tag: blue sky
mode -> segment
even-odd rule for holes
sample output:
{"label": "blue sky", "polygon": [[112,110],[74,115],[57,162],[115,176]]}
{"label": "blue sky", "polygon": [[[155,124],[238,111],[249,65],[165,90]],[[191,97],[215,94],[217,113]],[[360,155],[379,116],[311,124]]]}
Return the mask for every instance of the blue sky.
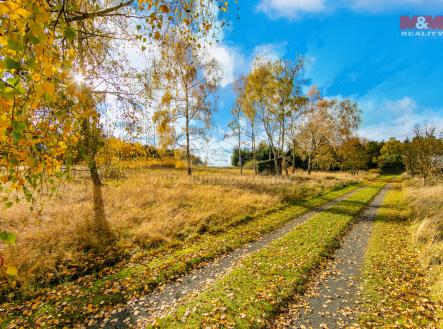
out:
{"label": "blue sky", "polygon": [[423,0],[341,0],[337,1],[315,0],[241,0],[237,20],[231,12],[231,24],[223,32],[222,41],[212,51],[224,68],[222,87],[219,93],[219,112],[214,116],[215,129],[206,152],[211,164],[228,164],[232,146],[231,142],[223,139],[234,98],[231,81],[240,75],[248,72],[255,55],[262,54],[277,58],[293,58],[297,52],[307,56],[306,77],[321,90],[324,96],[350,98],[358,102],[363,113],[363,122],[358,134],[364,137],[381,140],[391,137],[403,138],[411,134],[415,124],[428,120],[443,130],[443,67],[442,62],[443,38],[400,37],[400,15],[443,15],[443,1]]}

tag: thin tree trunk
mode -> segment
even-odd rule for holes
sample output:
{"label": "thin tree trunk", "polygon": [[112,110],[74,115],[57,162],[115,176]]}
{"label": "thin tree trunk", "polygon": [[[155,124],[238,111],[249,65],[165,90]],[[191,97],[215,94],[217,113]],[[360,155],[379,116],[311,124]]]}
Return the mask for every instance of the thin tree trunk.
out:
{"label": "thin tree trunk", "polygon": [[186,149],[187,167],[187,173],[188,175],[192,175],[192,166],[190,150],[190,144],[189,128],[189,124],[187,121],[186,126]]}
{"label": "thin tree trunk", "polygon": [[293,143],[292,156],[292,172],[294,175],[295,171],[295,159],[296,155],[295,150],[295,143]]}
{"label": "thin tree trunk", "polygon": [[282,138],[281,136],[282,141],[281,145],[282,159],[282,172],[284,168],[284,170],[286,174],[286,176],[289,176],[288,169],[287,170],[286,156],[284,148],[285,144],[285,118],[283,115],[282,126]]}
{"label": "thin tree trunk", "polygon": [[277,152],[274,147],[272,147],[272,151],[274,160],[275,172],[276,176],[277,176],[281,175],[280,168],[278,167],[280,167],[278,163]]}
{"label": "thin tree trunk", "polygon": [[238,136],[238,148],[239,162],[240,172],[241,176],[243,173],[243,169],[242,171],[243,166],[242,162],[241,147],[241,135],[240,124],[240,120],[238,120],[239,129]]}
{"label": "thin tree trunk", "polygon": [[189,106],[188,95],[186,94],[186,141],[186,148],[187,168],[187,173],[190,177],[192,174],[192,167],[190,149],[190,143],[189,124]]}
{"label": "thin tree trunk", "polygon": [[252,129],[252,135],[251,133],[252,138],[252,142],[253,158],[253,163],[255,175],[257,175],[258,174],[256,157],[256,153],[255,136],[254,128],[254,124],[253,122],[251,123]]}
{"label": "thin tree trunk", "polygon": [[[88,156],[88,165],[92,182],[94,186],[101,186],[101,183],[97,168],[97,166],[95,158],[95,154],[94,150],[85,150],[92,152]],[[85,71],[84,55],[83,50],[83,40],[80,31],[78,34],[78,49],[79,59],[81,74],[84,75]],[[91,130],[86,133],[91,139],[91,134],[93,134],[92,127],[86,129]],[[84,84],[83,80],[80,84],[80,89],[83,90],[84,88]],[[85,119],[85,125],[90,125],[90,123]]]}
{"label": "thin tree trunk", "polygon": [[311,155],[309,155],[308,158],[308,175],[311,175],[311,169],[312,171],[311,166]]}
{"label": "thin tree trunk", "polygon": [[94,186],[101,186],[102,184],[99,176],[96,162],[94,156],[92,156],[88,165],[90,173],[90,176]]}
{"label": "thin tree trunk", "polygon": [[[89,141],[87,141],[88,149],[83,151],[88,153],[82,155],[86,157],[92,183],[93,183],[93,199],[94,221],[94,225],[93,229],[100,247],[106,245],[112,238],[112,234],[107,221],[106,220],[104,202],[102,192],[102,185],[98,171],[97,164],[95,157],[96,156],[97,146],[89,147]],[[80,23],[78,25],[78,55],[81,74],[85,75],[85,67],[83,47],[83,40]],[[89,121],[85,119],[84,126],[85,137],[88,138],[93,139],[94,133],[92,125]],[[84,83],[83,80],[80,84],[80,90],[84,92]]]}
{"label": "thin tree trunk", "polygon": [[153,126],[153,141],[154,147],[158,146],[156,144],[156,126],[154,121]]}

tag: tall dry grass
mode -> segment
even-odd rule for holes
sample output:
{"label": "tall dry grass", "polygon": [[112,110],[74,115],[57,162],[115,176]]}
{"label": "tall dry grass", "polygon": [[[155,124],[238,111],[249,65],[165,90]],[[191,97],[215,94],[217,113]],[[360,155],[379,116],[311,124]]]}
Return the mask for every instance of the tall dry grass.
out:
{"label": "tall dry grass", "polygon": [[413,226],[417,245],[419,246],[421,262],[427,267],[434,297],[438,300],[443,301],[443,184],[431,186],[420,186],[422,182],[414,181],[407,189],[407,193],[411,209],[411,216],[415,222]]}
{"label": "tall dry grass", "polygon": [[128,170],[123,180],[107,181],[102,190],[105,207],[106,224],[114,239],[109,245],[103,246],[103,241],[94,228],[91,183],[83,178],[59,184],[57,194],[52,197],[44,196],[40,198],[41,210],[31,212],[28,204],[22,203],[0,212],[0,224],[3,230],[14,232],[18,236],[16,245],[4,246],[2,251],[8,263],[17,267],[20,273],[18,280],[24,283],[45,282],[84,272],[119,260],[122,256],[129,257],[142,250],[150,249],[166,242],[174,242],[222,229],[241,221],[246,215],[253,216],[268,209],[280,206],[286,202],[316,194],[344,183],[364,178],[342,173],[314,173],[311,177],[301,173],[287,177],[254,176],[249,173],[240,177],[235,169],[198,169],[192,178],[187,177],[184,171],[171,169],[154,170],[144,169],[140,170]]}

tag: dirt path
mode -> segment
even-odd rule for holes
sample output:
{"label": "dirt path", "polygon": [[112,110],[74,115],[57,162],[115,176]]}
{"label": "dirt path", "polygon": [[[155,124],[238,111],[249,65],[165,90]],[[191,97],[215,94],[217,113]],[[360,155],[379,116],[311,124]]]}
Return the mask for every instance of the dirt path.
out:
{"label": "dirt path", "polygon": [[90,320],[87,327],[94,328],[126,328],[143,327],[143,324],[152,319],[173,309],[176,305],[183,297],[195,294],[202,290],[217,278],[231,269],[244,257],[263,248],[273,241],[285,235],[294,229],[294,227],[301,224],[316,214],[323,211],[348,198],[353,194],[363,188],[359,188],[327,203],[319,207],[312,209],[288,222],[282,227],[266,235],[260,239],[254,242],[237,249],[206,266],[192,271],[188,274],[179,279],[156,290],[151,294],[139,299],[130,301],[127,305],[117,310],[106,318],[106,320]]}
{"label": "dirt path", "polygon": [[275,329],[288,328],[349,328],[355,320],[359,310],[360,282],[359,278],[366,250],[371,233],[372,223],[390,185],[389,183],[376,197],[356,224],[354,224],[350,232],[343,238],[341,246],[334,255],[334,260],[326,264],[324,268],[320,270],[317,279],[308,288],[304,296],[290,303],[284,313],[276,319],[272,327]]}

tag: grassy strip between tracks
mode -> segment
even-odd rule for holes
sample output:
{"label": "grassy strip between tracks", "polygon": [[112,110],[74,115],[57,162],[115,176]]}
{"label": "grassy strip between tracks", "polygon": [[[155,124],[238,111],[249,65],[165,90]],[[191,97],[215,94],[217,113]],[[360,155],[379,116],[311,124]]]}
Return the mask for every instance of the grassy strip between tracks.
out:
{"label": "grassy strip between tracks", "polygon": [[241,246],[258,239],[262,236],[280,227],[293,218],[325,203],[357,189],[361,185],[351,185],[334,190],[306,200],[302,200],[294,204],[257,217],[247,219],[242,223],[216,234],[206,234],[196,241],[191,242],[183,247],[176,248],[172,246],[162,254],[140,259],[136,264],[127,267],[114,274],[105,276],[97,280],[85,277],[74,282],[68,282],[51,289],[44,289],[33,299],[0,305],[4,309],[0,313],[0,328],[7,325],[60,326],[71,325],[76,322],[80,322],[93,315],[112,310],[116,304],[123,303],[128,300],[148,293],[157,286],[184,274],[192,269]]}
{"label": "grassy strip between tracks", "polygon": [[428,285],[425,274],[419,263],[418,257],[410,231],[404,195],[398,183],[386,196],[382,206],[378,211],[371,239],[368,246],[363,273],[363,281],[364,312],[360,317],[360,326],[367,328],[443,328],[442,305],[437,305],[430,300]]}
{"label": "grassy strip between tracks", "polygon": [[239,266],[220,279],[216,281],[212,287],[193,298],[178,308],[176,312],[159,320],[152,326],[162,328],[195,328],[199,327],[222,328],[246,328],[263,327],[276,311],[292,296],[303,289],[303,284],[308,280],[311,270],[318,266],[320,262],[339,246],[339,239],[360,212],[375,196],[386,183],[380,181],[357,192],[346,200],[315,216],[305,223],[297,227],[284,237],[275,241],[262,250],[245,258]]}

